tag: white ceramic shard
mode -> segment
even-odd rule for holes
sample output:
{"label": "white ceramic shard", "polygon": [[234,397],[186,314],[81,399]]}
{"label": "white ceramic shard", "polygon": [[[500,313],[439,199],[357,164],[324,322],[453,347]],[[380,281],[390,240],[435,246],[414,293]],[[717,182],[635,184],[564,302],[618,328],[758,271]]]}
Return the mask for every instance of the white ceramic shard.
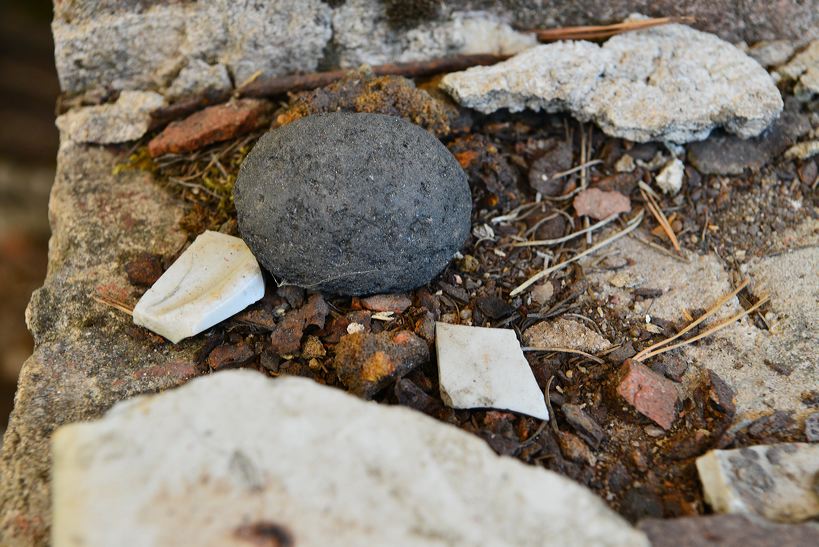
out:
{"label": "white ceramic shard", "polygon": [[509,410],[548,420],[549,416],[544,397],[524,356],[514,332],[508,329],[485,328],[454,325],[438,322],[436,326],[436,346],[441,397],[446,404],[454,408],[492,408]]}
{"label": "white ceramic shard", "polygon": [[314,546],[554,546],[649,547],[645,536],[606,506],[602,499],[578,483],[550,471],[496,455],[481,438],[407,408],[364,402],[342,391],[298,377],[268,378],[252,370],[222,371],[196,379],[180,388],[119,403],[100,420],[63,426],[53,435],[53,521],[51,543],[54,547],[202,546],[249,547],[265,545]]}
{"label": "white ceramic shard", "polygon": [[185,338],[195,335],[235,314],[262,298],[264,294],[264,282],[261,270],[255,258],[242,239],[212,231],[205,231],[190,246],[142,297],[134,308],[133,319],[135,324],[143,326],[175,343]]}
{"label": "white ceramic shard", "polygon": [[800,522],[819,516],[819,498],[816,493],[816,478],[819,474],[819,445],[810,443],[782,443],[727,450],[712,450],[695,461],[706,502],[717,512],[758,515],[774,521],[785,522]]}

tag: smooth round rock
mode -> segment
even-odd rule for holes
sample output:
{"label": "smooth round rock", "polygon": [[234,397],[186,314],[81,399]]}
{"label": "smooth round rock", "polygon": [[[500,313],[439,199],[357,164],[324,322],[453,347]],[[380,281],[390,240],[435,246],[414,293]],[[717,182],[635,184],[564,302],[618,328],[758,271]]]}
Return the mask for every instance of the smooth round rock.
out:
{"label": "smooth round rock", "polygon": [[234,190],[240,233],[262,265],[280,281],[337,294],[354,295],[405,291],[425,284],[442,271],[467,239],[470,230],[471,196],[465,173],[445,146],[425,130],[398,117],[360,113],[333,113],[309,116],[269,132],[260,139],[242,164]]}

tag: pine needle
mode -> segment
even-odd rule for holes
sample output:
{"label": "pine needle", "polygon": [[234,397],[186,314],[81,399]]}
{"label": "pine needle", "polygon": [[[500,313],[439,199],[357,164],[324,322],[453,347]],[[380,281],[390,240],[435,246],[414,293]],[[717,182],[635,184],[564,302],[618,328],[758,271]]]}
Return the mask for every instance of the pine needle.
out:
{"label": "pine needle", "polygon": [[595,40],[604,39],[619,34],[674,23],[691,23],[695,21],[695,17],[663,17],[617,23],[611,25],[567,27],[552,29],[529,31],[536,33],[538,40],[543,42],[565,40]]}
{"label": "pine needle", "polygon": [[721,297],[701,316],[675,335],[646,348],[637,354],[633,360],[641,361],[648,357],[651,352],[657,348],[664,346],[682,336],[714,314],[727,302],[745,288],[749,283],[749,279],[746,278],[738,287],[729,293]]}
{"label": "pine needle", "polygon": [[541,279],[556,271],[560,270],[583,257],[593,253],[606,246],[636,229],[641,224],[645,214],[641,211],[638,216],[631,220],[624,229],[603,241],[591,247],[585,251],[573,257],[542,271],[526,280],[526,281],[511,291],[510,296],[516,296]]}
{"label": "pine needle", "polygon": [[668,237],[677,252],[681,252],[681,249],[678,240],[665,215],[653,197],[641,187],[640,190],[643,197],[649,210],[653,215]]}
{"label": "pine needle", "polygon": [[116,309],[121,311],[129,315],[133,316],[133,308],[122,302],[116,300],[112,298],[99,295],[91,295],[91,298],[97,302]]}
{"label": "pine needle", "polygon": [[665,347],[643,355],[640,361],[695,342],[708,336],[724,328],[739,319],[751,313],[767,302],[771,297],[765,296],[750,308],[742,311],[713,326],[702,333],[689,339],[673,345]]}
{"label": "pine needle", "polygon": [[571,240],[584,234],[595,230],[604,226],[617,218],[619,214],[609,216],[609,217],[590,226],[569,234],[560,238],[545,240],[540,240],[526,241],[515,243],[511,246],[516,247],[545,246],[551,246]]}

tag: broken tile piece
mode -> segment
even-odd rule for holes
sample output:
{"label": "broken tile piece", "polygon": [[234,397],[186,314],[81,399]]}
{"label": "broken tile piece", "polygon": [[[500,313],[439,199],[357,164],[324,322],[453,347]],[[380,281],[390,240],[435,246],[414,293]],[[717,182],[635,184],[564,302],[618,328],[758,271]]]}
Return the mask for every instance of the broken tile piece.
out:
{"label": "broken tile piece", "polygon": [[227,140],[256,129],[265,123],[265,114],[270,106],[264,101],[253,99],[240,99],[235,101],[208,107],[193,114],[183,120],[172,122],[157,136],[148,143],[148,151],[151,157],[157,157],[168,153],[179,154],[195,151],[210,144]]}
{"label": "broken tile piece", "polygon": [[255,258],[245,243],[239,238],[211,231],[207,231],[198,237],[176,261],[142,297],[134,308],[133,319],[135,324],[143,326],[175,343],[200,332],[241,311],[264,296],[264,282],[260,268]]}
{"label": "broken tile piece", "polygon": [[550,417],[542,394],[513,330],[452,325],[438,322],[436,326],[436,348],[438,360],[440,390],[442,399],[449,407],[462,409],[475,408],[493,408],[515,411],[545,420]]}
{"label": "broken tile piece", "polygon": [[717,512],[739,514],[758,515],[774,521],[795,523],[819,516],[819,498],[816,493],[816,478],[819,471],[819,445],[804,443],[782,443],[729,450],[713,450],[695,460],[706,502]]}

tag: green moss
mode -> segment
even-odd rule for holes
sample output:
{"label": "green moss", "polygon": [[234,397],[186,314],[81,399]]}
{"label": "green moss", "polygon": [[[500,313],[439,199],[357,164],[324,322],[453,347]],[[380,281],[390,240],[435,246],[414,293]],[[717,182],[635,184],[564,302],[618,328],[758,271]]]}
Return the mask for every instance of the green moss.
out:
{"label": "green moss", "polygon": [[224,143],[186,155],[170,155],[155,159],[150,157],[144,144],[128,157],[126,161],[116,166],[112,172],[116,175],[130,168],[150,173],[154,181],[165,190],[189,203],[190,207],[181,222],[181,226],[193,236],[197,235],[205,230],[219,230],[225,223],[235,219],[236,213],[233,201],[233,188],[242,162],[261,133],[256,133],[237,140]]}

